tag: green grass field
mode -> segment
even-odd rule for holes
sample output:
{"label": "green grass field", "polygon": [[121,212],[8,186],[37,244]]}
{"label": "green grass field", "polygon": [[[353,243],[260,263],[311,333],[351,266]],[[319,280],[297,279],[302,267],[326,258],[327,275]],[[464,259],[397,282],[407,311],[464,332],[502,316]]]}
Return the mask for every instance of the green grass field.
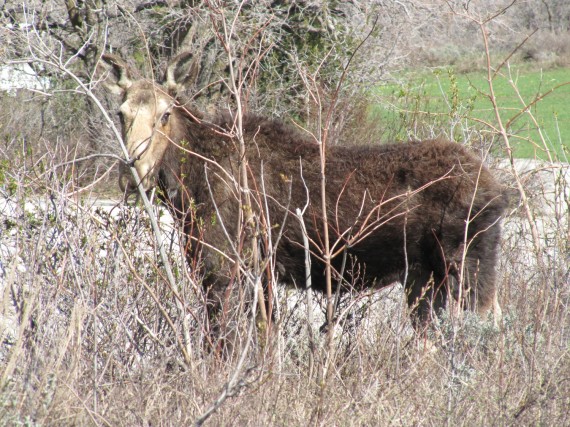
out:
{"label": "green grass field", "polygon": [[[456,140],[464,139],[465,129],[474,128],[491,133],[498,123],[489,97],[489,87],[486,74],[481,72],[457,75],[451,70],[438,69],[428,74],[405,76],[401,85],[388,85],[379,89],[383,103],[374,107],[373,114],[384,123],[389,123],[390,127],[385,134],[389,139],[407,139],[407,133],[410,129],[433,128],[448,129]],[[519,69],[511,69],[511,76],[499,75],[494,79],[494,89],[502,120],[510,135],[510,141],[517,157],[549,159],[548,149],[552,157],[566,162],[570,156],[570,69],[556,69],[545,71]]]}

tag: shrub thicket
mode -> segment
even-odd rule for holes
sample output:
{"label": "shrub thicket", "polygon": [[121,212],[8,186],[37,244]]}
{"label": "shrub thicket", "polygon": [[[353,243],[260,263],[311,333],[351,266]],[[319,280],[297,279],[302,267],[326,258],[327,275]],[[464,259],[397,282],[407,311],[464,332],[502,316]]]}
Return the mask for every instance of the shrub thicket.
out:
{"label": "shrub thicket", "polygon": [[[276,293],[274,326],[269,331],[254,327],[249,306],[238,305],[229,331],[234,334],[235,351],[223,358],[212,344],[198,275],[182,259],[178,229],[163,210],[143,210],[105,198],[114,182],[104,181],[119,146],[97,104],[112,106],[99,89],[94,60],[111,45],[158,75],[164,60],[185,43],[216,43],[199,37],[201,29],[218,25],[218,36],[236,13],[234,2],[225,9],[209,9],[204,1],[169,7],[163,2],[112,4],[87,1],[70,8],[46,2],[26,5],[2,8],[7,58],[26,58],[40,72],[50,74],[55,84],[46,93],[1,95],[0,137],[0,425],[187,425],[211,421],[211,425],[426,425],[570,425],[570,224],[570,172],[567,164],[552,159],[521,162],[512,158],[508,131],[501,127],[500,119],[475,127],[463,118],[471,112],[461,104],[441,121],[430,121],[420,114],[424,99],[413,99],[406,133],[411,136],[461,135],[485,157],[491,148],[503,147],[503,159],[486,158],[511,193],[512,204],[506,216],[499,272],[502,318],[498,323],[449,308],[424,337],[415,335],[408,320],[402,289],[397,285],[380,293],[347,295],[339,304],[336,327],[322,327],[326,317],[325,298],[283,289]],[[366,119],[371,93],[359,96],[359,88],[371,82],[365,71],[375,67],[385,78],[411,61],[454,62],[478,52],[490,74],[502,71],[494,57],[513,50],[524,31],[545,26],[537,35],[545,40],[560,31],[559,15],[567,12],[563,2],[519,2],[487,23],[481,20],[483,11],[496,10],[497,2],[480,2],[481,10],[454,8],[454,1],[431,8],[409,0],[385,10],[371,35],[374,41],[358,50],[339,97],[333,97],[348,57],[371,27],[363,17],[369,2],[351,2],[353,13],[345,11],[345,2],[277,2],[270,22],[257,2],[244,2],[242,12],[253,26],[238,20],[233,50],[211,54],[212,64],[227,64],[232,57],[245,71],[251,54],[260,68],[257,79],[242,79],[244,92],[231,94],[228,104],[251,101],[252,108],[269,114],[287,111],[317,130],[329,111],[336,113],[332,134],[345,141],[378,139],[383,131]],[[156,233],[149,224],[150,214],[159,219],[168,257],[157,256]],[[523,60],[542,60],[530,42],[515,53]],[[302,32],[315,27],[310,44],[303,44]],[[552,50],[561,59],[567,54],[563,47],[552,42]],[[164,263],[170,264],[174,283],[165,276]],[[36,24],[17,28],[23,17]],[[254,56],[255,46],[272,50]],[[281,98],[291,86],[292,98]],[[436,46],[450,46],[442,55]],[[200,82],[218,82],[220,75]],[[329,13],[317,19],[324,6]]]}

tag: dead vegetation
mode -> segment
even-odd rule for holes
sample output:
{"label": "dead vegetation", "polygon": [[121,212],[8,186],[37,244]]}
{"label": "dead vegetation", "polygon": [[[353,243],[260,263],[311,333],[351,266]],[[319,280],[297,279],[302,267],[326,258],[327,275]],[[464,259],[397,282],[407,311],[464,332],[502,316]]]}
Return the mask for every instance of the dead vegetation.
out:
{"label": "dead vegetation", "polygon": [[[569,346],[570,338],[568,258],[567,224],[543,216],[547,271],[537,270],[524,221],[515,208],[504,222],[506,233],[500,266],[500,299],[504,316],[498,328],[476,316],[455,317],[450,311],[431,332],[429,346],[414,338],[401,289],[397,286],[378,294],[356,296],[344,302],[353,304],[338,329],[326,378],[321,377],[320,365],[329,354],[322,332],[313,337],[317,352],[310,349],[305,295],[292,290],[279,293],[279,326],[270,344],[251,346],[237,380],[229,384],[239,360],[222,360],[204,346],[202,300],[188,278],[174,240],[169,254],[177,275],[178,292],[185,302],[187,319],[182,314],[162,275],[149,222],[138,209],[114,206],[111,213],[89,199],[79,203],[54,190],[50,196],[3,195],[1,252],[2,308],[2,389],[0,405],[1,425],[192,425],[225,390],[226,398],[212,416],[212,424],[219,425],[369,425],[416,424],[499,425],[566,425],[569,421],[570,377]],[[191,364],[185,363],[176,339],[188,320]],[[326,317],[323,300],[311,300],[316,331]],[[532,197],[538,208],[553,200],[545,194]]]}
{"label": "dead vegetation", "polygon": [[[180,249],[179,231],[165,212],[149,206],[128,206],[102,198],[78,178],[73,160],[91,153],[74,153],[56,133],[39,135],[44,151],[30,154],[27,144],[32,137],[11,124],[0,148],[0,425],[94,425],[98,426],[213,425],[570,425],[570,286],[569,165],[555,160],[525,166],[513,158],[490,164],[491,170],[502,170],[502,181],[511,188],[512,202],[503,221],[504,235],[499,266],[499,300],[504,314],[497,327],[490,320],[449,308],[424,336],[418,337],[411,328],[402,287],[397,284],[380,292],[348,294],[338,302],[334,327],[324,328],[330,299],[292,290],[281,290],[274,295],[275,321],[270,334],[255,324],[251,306],[236,303],[231,330],[236,334],[236,351],[227,358],[210,349],[207,318],[199,275],[187,268]],[[302,69],[308,97],[316,101],[315,131],[326,133],[328,108],[335,103],[324,99],[316,75]],[[509,135],[491,122],[486,132],[479,136],[487,145],[508,143]],[[61,58],[48,55],[41,58],[60,73],[71,72]],[[80,78],[69,96],[97,96]],[[159,256],[157,234],[162,242],[163,256]],[[117,160],[115,153],[106,157],[110,164]],[[479,29],[484,33],[487,22],[479,21]],[[490,78],[496,69],[488,62]],[[111,128],[109,116],[100,119]]]}

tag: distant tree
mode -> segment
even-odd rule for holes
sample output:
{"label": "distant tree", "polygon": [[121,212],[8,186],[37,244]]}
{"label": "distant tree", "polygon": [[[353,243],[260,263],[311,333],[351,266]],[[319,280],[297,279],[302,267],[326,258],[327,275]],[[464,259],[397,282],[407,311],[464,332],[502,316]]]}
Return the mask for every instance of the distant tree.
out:
{"label": "distant tree", "polygon": [[[483,15],[513,2],[512,0],[467,2],[445,0],[428,3],[417,0],[388,1],[380,0],[270,0],[248,1],[210,0],[68,0],[61,2],[51,0],[6,1],[0,7],[0,61],[24,60],[40,74],[52,76],[59,89],[74,88],[74,83],[55,70],[44,67],[30,45],[30,30],[38,31],[45,49],[55,53],[86,82],[90,82],[101,53],[110,51],[131,59],[150,78],[163,75],[166,62],[181,51],[191,52],[190,58],[198,63],[198,72],[187,93],[202,108],[226,106],[231,102],[228,89],[228,56],[221,38],[225,25],[233,25],[231,43],[233,67],[243,77],[246,105],[251,110],[279,116],[292,116],[305,122],[311,119],[311,101],[306,88],[307,78],[311,78],[325,99],[335,87],[356,47],[372,27],[372,22],[378,20],[374,32],[353,60],[339,100],[345,103],[337,122],[349,122],[346,117],[359,104],[352,97],[355,93],[374,94],[371,88],[384,79],[400,76],[396,72],[407,66],[449,64],[476,50],[477,28],[462,21],[451,10],[460,11],[466,7],[472,12]],[[570,5],[562,0],[517,1],[489,26],[492,46],[498,49],[510,49],[537,27],[554,35],[551,43],[535,43],[534,51],[539,52],[548,49],[564,49],[570,21]],[[73,104],[74,126],[82,126],[80,134],[88,136],[88,151],[101,151],[101,127],[90,101],[84,100]],[[71,118],[69,102],[65,101],[63,110]],[[62,120],[54,120],[58,123],[60,136]],[[47,100],[45,106],[53,104],[54,100]]]}
{"label": "distant tree", "polygon": [[[23,4],[14,0],[8,0],[0,11],[0,20],[7,24],[2,37],[9,41],[3,53],[5,58],[26,60],[41,73],[52,74],[60,88],[75,84],[57,71],[39,67],[42,58],[35,58],[28,31],[32,29],[40,34],[43,46],[55,53],[86,82],[91,82],[100,54],[110,51],[132,59],[137,67],[153,79],[163,74],[166,61],[182,51],[191,52],[191,58],[199,64],[195,80],[189,87],[188,94],[201,108],[224,107],[232,102],[228,89],[229,67],[226,49],[232,49],[233,67],[244,84],[245,105],[252,110],[275,115],[291,115],[305,121],[311,116],[310,100],[305,89],[307,75],[311,76],[325,96],[335,87],[357,45],[371,28],[371,22],[379,18],[379,23],[368,43],[352,63],[349,78],[345,81],[343,99],[348,100],[355,91],[364,91],[368,84],[376,84],[386,72],[391,61],[400,61],[406,56],[397,53],[405,31],[402,23],[409,20],[410,0],[396,4],[365,0],[343,1],[337,0],[211,1],[201,0],[166,2],[162,1],[70,0],[63,2],[32,0]],[[85,99],[82,118],[75,114],[75,124],[82,127],[79,133],[87,136],[89,152],[101,151],[101,126],[91,100]],[[232,25],[231,46],[224,45],[221,35],[225,26]]]}

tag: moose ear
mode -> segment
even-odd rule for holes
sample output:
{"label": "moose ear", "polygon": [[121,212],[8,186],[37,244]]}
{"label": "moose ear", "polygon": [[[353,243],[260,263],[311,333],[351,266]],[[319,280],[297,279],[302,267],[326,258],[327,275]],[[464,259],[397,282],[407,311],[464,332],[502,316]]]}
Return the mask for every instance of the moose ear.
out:
{"label": "moose ear", "polygon": [[190,88],[196,84],[200,70],[200,60],[199,56],[187,51],[178,55],[171,60],[167,68],[166,75],[166,86],[171,92],[176,93],[179,91]]}
{"label": "moose ear", "polygon": [[132,81],[130,68],[127,63],[117,56],[110,54],[104,54],[101,58],[102,63],[109,72],[109,76],[104,83],[108,90],[114,94],[121,95],[132,85],[133,81]]}

